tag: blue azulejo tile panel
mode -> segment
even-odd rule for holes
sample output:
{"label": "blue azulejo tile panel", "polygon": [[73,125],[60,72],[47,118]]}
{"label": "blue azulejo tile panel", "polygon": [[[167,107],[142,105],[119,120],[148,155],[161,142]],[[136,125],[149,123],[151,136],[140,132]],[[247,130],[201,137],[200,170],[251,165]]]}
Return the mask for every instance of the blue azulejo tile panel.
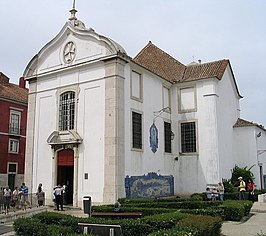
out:
{"label": "blue azulejo tile panel", "polygon": [[146,175],[138,176],[126,176],[125,181],[126,197],[129,198],[154,198],[172,196],[174,195],[174,177],[171,175],[160,175],[156,173],[152,172],[151,172]]}

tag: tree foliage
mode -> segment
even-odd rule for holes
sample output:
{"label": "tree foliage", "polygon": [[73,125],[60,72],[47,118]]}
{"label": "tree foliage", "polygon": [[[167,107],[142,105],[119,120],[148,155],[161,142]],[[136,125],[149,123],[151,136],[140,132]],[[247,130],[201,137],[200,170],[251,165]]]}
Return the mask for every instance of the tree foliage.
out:
{"label": "tree foliage", "polygon": [[247,184],[248,180],[252,180],[254,183],[254,175],[251,171],[251,170],[254,165],[248,168],[247,166],[242,168],[236,165],[235,165],[232,171],[232,174],[231,179],[223,179],[223,182],[226,194],[227,193],[232,193],[238,190],[239,182],[239,177],[242,177],[245,182],[246,182]]}
{"label": "tree foliage", "polygon": [[252,167],[254,167],[254,165],[248,168],[247,166],[242,168],[235,165],[235,166],[232,171],[232,175],[231,180],[232,185],[236,187],[237,186],[239,185],[239,177],[240,177],[244,178],[242,179],[247,183],[249,179],[250,180],[254,181],[254,175],[251,171]]}

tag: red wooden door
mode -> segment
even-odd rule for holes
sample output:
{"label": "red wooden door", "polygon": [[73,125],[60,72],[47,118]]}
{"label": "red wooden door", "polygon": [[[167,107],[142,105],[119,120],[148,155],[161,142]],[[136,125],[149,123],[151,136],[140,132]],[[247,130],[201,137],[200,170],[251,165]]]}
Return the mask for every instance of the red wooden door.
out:
{"label": "red wooden door", "polygon": [[74,151],[71,149],[66,149],[58,152],[58,157],[57,162],[58,166],[74,166]]}

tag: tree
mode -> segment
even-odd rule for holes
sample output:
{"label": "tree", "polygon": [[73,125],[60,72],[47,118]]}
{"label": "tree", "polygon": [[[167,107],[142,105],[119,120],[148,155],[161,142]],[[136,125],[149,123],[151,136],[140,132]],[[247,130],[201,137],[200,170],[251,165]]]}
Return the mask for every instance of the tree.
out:
{"label": "tree", "polygon": [[236,165],[235,166],[232,171],[232,175],[231,180],[232,185],[236,187],[239,185],[239,179],[237,179],[241,176],[246,183],[250,180],[254,181],[254,175],[251,171],[251,168],[255,166],[254,165],[249,168],[247,166],[243,168],[241,168]]}

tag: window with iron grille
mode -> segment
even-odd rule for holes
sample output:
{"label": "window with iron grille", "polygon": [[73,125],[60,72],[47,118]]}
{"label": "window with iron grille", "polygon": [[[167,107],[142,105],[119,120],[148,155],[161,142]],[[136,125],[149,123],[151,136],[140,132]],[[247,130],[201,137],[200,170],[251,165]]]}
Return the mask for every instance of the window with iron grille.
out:
{"label": "window with iron grille", "polygon": [[136,112],[132,112],[132,134],[133,146],[131,147],[138,149],[142,149],[142,114]]}
{"label": "window with iron grille", "polygon": [[167,153],[171,153],[171,123],[167,122],[164,122],[164,149],[166,150],[163,150]]}
{"label": "window with iron grille", "polygon": [[12,110],[10,112],[10,121],[9,130],[11,134],[21,134],[20,128],[21,112],[16,111]]}
{"label": "window with iron grille", "polygon": [[195,153],[196,151],[196,123],[194,122],[188,122],[184,123],[181,123],[181,152],[184,153]]}
{"label": "window with iron grille", "polygon": [[60,95],[59,110],[59,130],[62,131],[66,130],[70,130],[74,129],[75,113],[75,92],[69,91],[70,92],[66,92]]}

